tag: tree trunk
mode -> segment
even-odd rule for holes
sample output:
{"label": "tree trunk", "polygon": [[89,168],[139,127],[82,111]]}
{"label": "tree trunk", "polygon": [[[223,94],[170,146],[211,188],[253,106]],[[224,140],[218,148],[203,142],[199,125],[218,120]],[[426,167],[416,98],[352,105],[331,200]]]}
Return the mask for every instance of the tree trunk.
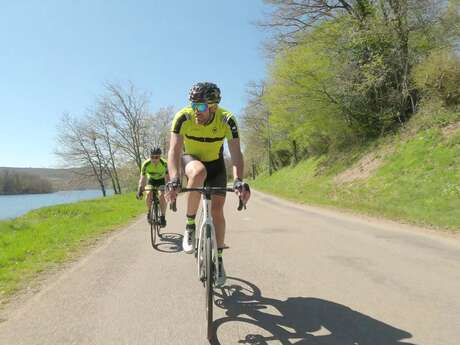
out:
{"label": "tree trunk", "polygon": [[296,140],[293,140],[292,143],[293,148],[293,152],[294,164],[297,164],[298,162],[298,150]]}

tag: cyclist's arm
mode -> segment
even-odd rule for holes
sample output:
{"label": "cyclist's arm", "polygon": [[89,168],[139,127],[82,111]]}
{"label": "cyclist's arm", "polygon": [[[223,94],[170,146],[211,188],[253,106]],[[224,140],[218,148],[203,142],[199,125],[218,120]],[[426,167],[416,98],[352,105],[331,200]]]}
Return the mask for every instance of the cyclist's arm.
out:
{"label": "cyclist's arm", "polygon": [[179,164],[181,155],[183,148],[183,137],[180,135],[175,133],[171,133],[170,142],[170,146],[168,154],[168,164],[167,162],[168,170],[168,179],[179,178],[179,168],[180,168]]}
{"label": "cyclist's arm", "polygon": [[234,138],[230,140],[228,140],[228,145],[231,157],[233,168],[233,178],[236,179],[238,178],[242,180],[243,179],[244,171],[244,164],[243,155],[241,151],[240,143],[240,139],[238,138]]}
{"label": "cyclist's arm", "polygon": [[138,184],[138,190],[143,191],[147,181],[146,174],[147,161],[144,161],[141,167],[140,172],[140,176]]}
{"label": "cyclist's arm", "polygon": [[143,175],[141,171],[140,178],[138,184],[138,189],[142,191],[143,191],[146,183],[146,176]]}
{"label": "cyclist's arm", "polygon": [[166,184],[170,181],[169,174],[169,173],[168,170],[164,176],[165,184]]}

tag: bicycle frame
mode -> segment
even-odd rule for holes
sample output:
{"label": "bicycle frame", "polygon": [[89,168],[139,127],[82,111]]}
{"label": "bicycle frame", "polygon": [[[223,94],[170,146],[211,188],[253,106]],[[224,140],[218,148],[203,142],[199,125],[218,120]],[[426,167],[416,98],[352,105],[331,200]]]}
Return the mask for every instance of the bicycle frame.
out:
{"label": "bicycle frame", "polygon": [[[197,245],[195,249],[198,251],[197,255],[198,263],[197,267],[199,280],[203,281],[203,278],[201,274],[201,262],[199,261],[203,259],[203,254],[204,242],[207,237],[211,238],[212,245],[211,254],[212,255],[211,260],[212,262],[217,263],[217,242],[213,220],[211,212],[211,194],[206,193],[202,193],[202,209],[203,217],[199,232],[198,241]],[[215,269],[214,274],[218,276],[219,272],[219,265],[215,263]],[[209,233],[207,233],[206,229],[209,229]]]}

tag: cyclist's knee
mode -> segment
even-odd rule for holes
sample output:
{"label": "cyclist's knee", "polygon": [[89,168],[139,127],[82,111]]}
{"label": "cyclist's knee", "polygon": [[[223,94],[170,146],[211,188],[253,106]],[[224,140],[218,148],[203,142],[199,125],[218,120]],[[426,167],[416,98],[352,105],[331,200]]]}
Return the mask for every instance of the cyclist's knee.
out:
{"label": "cyclist's knee", "polygon": [[153,197],[153,194],[151,190],[148,190],[146,195],[146,199],[149,201],[151,201]]}
{"label": "cyclist's knee", "polygon": [[204,182],[206,178],[207,174],[206,169],[202,162],[198,161],[192,161],[186,165],[185,170],[186,175],[189,180],[196,181]]}

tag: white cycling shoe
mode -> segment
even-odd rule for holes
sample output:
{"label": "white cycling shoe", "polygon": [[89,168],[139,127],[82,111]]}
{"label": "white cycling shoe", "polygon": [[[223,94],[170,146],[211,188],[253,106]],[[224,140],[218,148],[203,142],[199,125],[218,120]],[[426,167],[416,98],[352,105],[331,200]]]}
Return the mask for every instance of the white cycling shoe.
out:
{"label": "white cycling shoe", "polygon": [[195,236],[195,227],[194,225],[192,230],[191,226],[187,226],[183,236],[183,240],[182,244],[183,250],[185,253],[190,254],[194,252]]}
{"label": "white cycling shoe", "polygon": [[226,282],[226,273],[224,268],[223,261],[220,261],[219,266],[219,275],[216,275],[216,281],[215,283],[216,287],[222,287]]}

